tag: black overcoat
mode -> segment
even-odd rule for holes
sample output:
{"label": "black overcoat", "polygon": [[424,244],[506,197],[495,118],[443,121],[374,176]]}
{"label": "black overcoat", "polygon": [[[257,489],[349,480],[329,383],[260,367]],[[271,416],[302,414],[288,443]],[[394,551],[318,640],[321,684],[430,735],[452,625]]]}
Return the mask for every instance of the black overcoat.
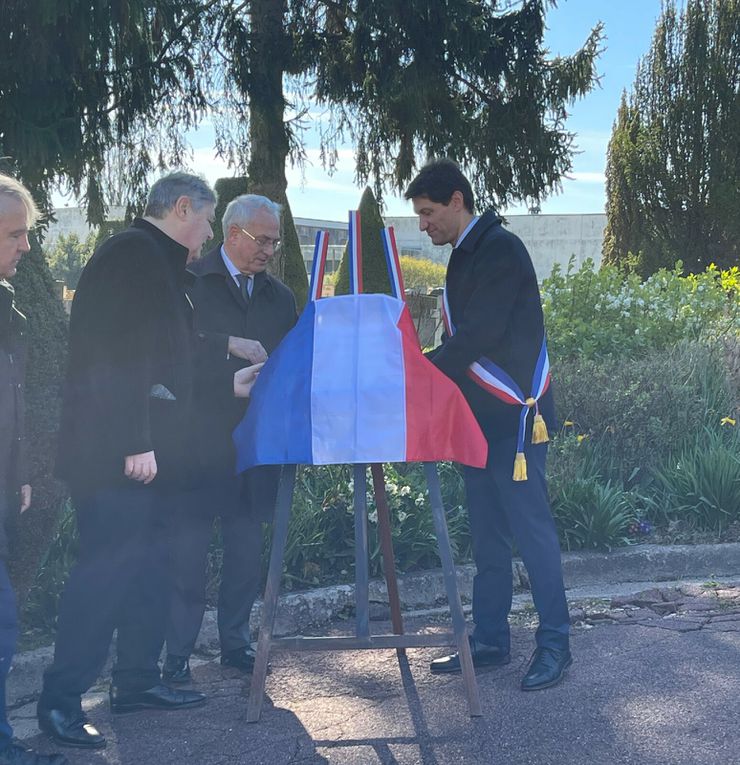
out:
{"label": "black overcoat", "polygon": [[[295,323],[297,316],[295,299],[291,290],[279,280],[266,272],[256,274],[249,304],[245,301],[222,259],[220,245],[189,266],[191,278],[188,290],[194,309],[196,360],[196,375],[195,434],[193,439],[200,465],[201,474],[210,478],[234,475],[236,458],[232,432],[244,415],[248,402],[233,397],[233,374],[251,363],[228,354],[228,336],[241,337],[259,341],[270,355]],[[250,471],[250,475],[257,476],[258,472]]]}
{"label": "black overcoat", "polygon": [[24,424],[24,377],[26,357],[26,318],[14,307],[14,290],[8,282],[0,279],[0,558],[7,556],[7,528],[14,519],[7,516],[20,509],[19,487],[29,482],[28,454]]}
{"label": "black overcoat", "polygon": [[185,270],[189,251],[146,220],[136,219],[130,228],[104,241],[84,268],[73,301],[70,320],[69,363],[64,395],[57,472],[69,482],[74,492],[128,483],[123,473],[125,456],[154,451],[158,469],[157,482],[178,484],[188,472],[188,439],[192,405],[193,368],[192,309],[185,291]]}
{"label": "black overcoat", "polygon": [[[535,270],[525,246],[517,236],[502,227],[500,218],[488,210],[480,218],[458,247],[452,252],[448,266],[446,281],[448,303],[456,331],[453,337],[444,336],[442,345],[430,354],[434,364],[458,383],[489,441],[514,437],[518,431],[521,408],[501,401],[482,389],[467,376],[466,371],[470,364],[481,356],[487,356],[514,379],[526,397],[531,395],[532,378],[544,335],[543,314]],[[540,400],[540,410],[550,430],[556,426],[551,386]],[[532,418],[528,417],[528,429],[531,433]]]}

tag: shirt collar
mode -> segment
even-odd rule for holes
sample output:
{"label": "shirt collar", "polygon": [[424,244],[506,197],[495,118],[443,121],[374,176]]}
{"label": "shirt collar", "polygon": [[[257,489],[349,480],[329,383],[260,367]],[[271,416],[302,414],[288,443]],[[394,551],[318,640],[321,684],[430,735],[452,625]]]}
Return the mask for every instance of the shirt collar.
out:
{"label": "shirt collar", "polygon": [[468,225],[458,239],[455,245],[455,249],[459,247],[465,238],[479,220],[481,216],[474,216],[470,223]]}
{"label": "shirt collar", "polygon": [[[226,252],[224,247],[222,244],[220,251],[221,257],[227,270],[238,286],[239,284],[239,277],[241,274],[240,270],[236,267]],[[247,276],[247,279],[253,279],[253,276]]]}

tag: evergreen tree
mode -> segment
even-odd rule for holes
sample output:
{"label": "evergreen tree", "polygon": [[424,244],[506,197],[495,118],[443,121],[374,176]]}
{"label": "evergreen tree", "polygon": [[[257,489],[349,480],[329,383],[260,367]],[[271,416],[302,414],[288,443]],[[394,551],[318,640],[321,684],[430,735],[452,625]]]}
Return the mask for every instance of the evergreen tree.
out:
{"label": "evergreen tree", "polygon": [[645,276],[680,259],[688,272],[701,271],[712,262],[723,267],[738,263],[740,228],[740,143],[737,139],[737,126],[740,115],[740,2],[736,0],[689,0],[680,15],[674,1],[666,6],[659,20],[650,51],[640,63],[632,91],[621,103],[610,142],[607,170],[607,228],[604,247],[604,261],[624,265]]}
{"label": "evergreen tree", "polygon": [[[217,197],[217,204],[215,210],[215,221],[213,226],[214,236],[214,242],[224,242],[223,229],[223,216],[226,208],[229,203],[238,196],[249,193],[249,186],[247,178],[243,176],[237,177],[221,178],[216,181],[214,187]],[[204,246],[209,248],[213,244],[209,242]]]}
{"label": "evergreen tree", "polygon": [[0,47],[3,52],[3,65],[0,69],[0,156],[11,156],[20,177],[44,206],[49,191],[58,181],[69,185],[76,194],[84,196],[90,220],[98,224],[105,218],[104,170],[107,152],[115,148],[127,176],[128,201],[139,209],[148,174],[158,166],[178,164],[183,160],[183,133],[198,120],[207,104],[201,73],[208,50],[203,38],[204,26],[224,0],[129,0],[123,3],[112,0],[37,0],[31,4],[14,0],[0,0]]}
{"label": "evergreen tree", "polygon": [[82,269],[91,256],[95,247],[96,235],[92,233],[82,242],[76,234],[61,235],[48,253],[48,262],[53,278],[62,281],[69,289],[76,289]]}
{"label": "evergreen tree", "polygon": [[60,390],[66,365],[67,319],[37,238],[32,237],[32,250],[24,256],[12,281],[16,291],[16,303],[28,320],[28,342],[29,352],[26,382],[26,425],[31,463],[32,507],[18,519],[12,543],[9,564],[18,596],[21,603],[30,588],[57,524],[58,515],[66,495],[66,488],[53,477],[60,409]]}
{"label": "evergreen tree", "polygon": [[[384,224],[378,203],[372,190],[368,186],[364,191],[359,205],[362,257],[362,269],[363,293],[378,293],[391,294],[391,289],[381,234]],[[335,295],[348,294],[349,290],[349,244],[346,244],[338,272],[335,289]]]}
{"label": "evergreen tree", "polygon": [[[413,175],[418,160],[426,155],[445,155],[459,161],[469,172],[481,204],[543,198],[569,169],[573,136],[564,129],[567,105],[590,90],[595,82],[595,63],[601,38],[601,25],[596,26],[581,49],[572,56],[548,60],[542,42],[547,1],[414,0],[336,3],[332,0],[253,0],[249,4],[235,3],[235,12],[223,25],[226,71],[219,80],[225,100],[224,120],[217,120],[219,147],[228,157],[248,162],[248,175],[268,187],[285,188],[285,161],[301,162],[303,155],[300,115],[317,104],[327,109],[331,119],[322,132],[322,156],[330,167],[336,159],[337,142],[348,139],[355,145],[357,178],[361,183],[371,180],[377,197],[387,188],[402,189]],[[284,82],[289,83],[293,109],[300,117],[286,121]]]}

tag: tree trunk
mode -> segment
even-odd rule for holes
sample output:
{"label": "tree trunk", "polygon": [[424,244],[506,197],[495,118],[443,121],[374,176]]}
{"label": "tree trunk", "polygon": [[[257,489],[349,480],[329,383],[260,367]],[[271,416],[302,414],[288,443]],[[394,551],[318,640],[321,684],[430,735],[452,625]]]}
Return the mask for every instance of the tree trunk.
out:
{"label": "tree trunk", "polygon": [[[250,192],[263,195],[282,204],[287,203],[285,166],[289,151],[289,142],[284,120],[285,102],[283,94],[283,79],[287,41],[284,31],[284,17],[287,11],[287,0],[252,0],[250,14],[250,70],[251,90],[248,95],[250,104],[250,124],[249,128],[250,150],[248,173]],[[281,279],[285,271],[282,254],[273,259],[271,270]]]}

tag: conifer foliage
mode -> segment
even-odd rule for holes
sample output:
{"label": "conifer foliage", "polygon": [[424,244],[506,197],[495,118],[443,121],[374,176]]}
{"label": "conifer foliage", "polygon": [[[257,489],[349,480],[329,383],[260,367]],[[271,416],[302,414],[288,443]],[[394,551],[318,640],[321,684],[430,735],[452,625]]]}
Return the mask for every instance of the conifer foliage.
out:
{"label": "conifer foliage", "polygon": [[66,365],[67,319],[38,240],[34,236],[31,251],[24,256],[12,281],[16,292],[16,304],[28,319],[28,361],[26,381],[26,428],[31,459],[32,507],[19,518],[13,532],[9,565],[19,599],[23,600],[31,585],[57,523],[59,511],[66,496],[66,488],[53,478],[60,407],[60,390]]}
{"label": "conifer foliage", "polygon": [[740,2],[736,0],[688,0],[680,14],[674,0],[666,5],[659,20],[650,50],[639,65],[632,91],[622,99],[609,146],[607,173],[607,226],[604,248],[604,261],[632,268],[645,277],[662,267],[670,268],[681,259],[687,272],[702,272],[711,262],[726,268],[738,262],[740,233],[740,143],[736,134],[740,115]]}

